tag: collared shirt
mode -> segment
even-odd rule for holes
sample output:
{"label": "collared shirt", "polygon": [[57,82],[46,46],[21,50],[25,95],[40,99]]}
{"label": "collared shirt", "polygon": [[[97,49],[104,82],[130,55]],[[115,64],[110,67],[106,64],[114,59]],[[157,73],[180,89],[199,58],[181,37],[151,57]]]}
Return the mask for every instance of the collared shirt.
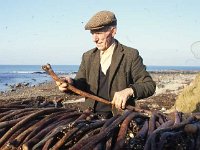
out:
{"label": "collared shirt", "polygon": [[115,45],[115,41],[108,49],[104,51],[100,51],[100,62],[102,71],[106,76],[106,71],[107,71],[110,65],[112,60],[112,57],[116,43]]}

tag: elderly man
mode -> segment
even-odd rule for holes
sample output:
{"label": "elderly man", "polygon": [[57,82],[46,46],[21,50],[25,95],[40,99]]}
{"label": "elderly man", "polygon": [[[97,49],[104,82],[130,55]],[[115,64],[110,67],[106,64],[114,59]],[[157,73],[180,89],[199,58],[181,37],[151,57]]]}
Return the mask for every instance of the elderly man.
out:
{"label": "elderly man", "polygon": [[[117,20],[114,13],[107,11],[100,11],[93,16],[88,22],[85,26],[85,30],[90,30],[91,36],[92,34],[92,39],[96,45],[96,47],[84,53],[82,57],[82,61],[78,72],[75,79],[65,78],[66,82],[72,84],[78,88],[108,100],[118,109],[124,109],[126,105],[134,105],[135,100],[148,97],[154,94],[156,85],[147,71],[142,59],[137,50],[126,46],[117,41],[114,37],[117,31]],[[111,110],[111,106],[99,102],[95,102],[90,100],[86,100],[85,104],[94,108],[94,112],[102,114],[108,117],[112,116]],[[56,83],[59,85],[59,89],[63,92],[67,90],[65,82],[64,84]]]}

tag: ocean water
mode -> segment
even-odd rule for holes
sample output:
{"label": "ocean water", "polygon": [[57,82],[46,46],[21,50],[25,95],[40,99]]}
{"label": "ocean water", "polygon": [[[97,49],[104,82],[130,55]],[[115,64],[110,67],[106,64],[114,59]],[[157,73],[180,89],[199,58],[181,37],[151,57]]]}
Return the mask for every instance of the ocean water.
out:
{"label": "ocean water", "polygon": [[200,71],[200,66],[147,66],[147,70],[150,71],[196,71],[196,72]]}
{"label": "ocean water", "polygon": [[[50,76],[48,75],[42,70],[40,65],[0,65],[0,91],[6,91],[11,89],[12,87],[13,86],[19,83],[24,84],[28,83],[28,86],[33,86],[38,84],[41,83],[47,82],[52,80]],[[200,71],[200,66],[147,66],[147,70],[150,71]],[[79,65],[52,65],[52,67],[56,74],[60,75],[64,74],[68,74],[70,75],[74,74],[78,71]]]}
{"label": "ocean water", "polygon": [[[52,80],[51,77],[42,70],[40,65],[0,65],[0,91],[6,91],[12,89],[13,86],[20,83],[21,84],[30,84],[27,86],[33,86],[42,83],[47,82]],[[75,74],[77,71],[79,67],[78,65],[52,65],[52,67],[55,73],[59,75],[66,74]]]}

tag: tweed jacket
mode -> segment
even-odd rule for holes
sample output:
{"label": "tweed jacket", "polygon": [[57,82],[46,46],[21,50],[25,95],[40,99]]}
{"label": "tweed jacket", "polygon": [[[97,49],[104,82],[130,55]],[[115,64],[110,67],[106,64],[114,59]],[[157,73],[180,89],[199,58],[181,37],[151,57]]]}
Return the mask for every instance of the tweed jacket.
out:
{"label": "tweed jacket", "polygon": [[[126,46],[121,44],[116,40],[116,46],[113,53],[112,60],[110,67],[108,86],[108,91],[110,99],[109,100],[111,101],[113,97],[115,92],[120,91],[124,89],[129,87],[133,88],[134,92],[134,97],[128,100],[128,104],[134,105],[134,100],[148,97],[154,94],[156,86],[155,82],[154,82],[149,74],[146,70],[146,66],[143,64],[143,60],[139,54],[138,50]],[[98,91],[98,81],[99,77],[100,59],[100,52],[96,47],[84,53],[82,57],[82,61],[76,76],[74,80],[74,85],[78,88],[88,92],[92,94],[96,95]],[[86,105],[93,107],[94,105],[94,101],[86,100]]]}

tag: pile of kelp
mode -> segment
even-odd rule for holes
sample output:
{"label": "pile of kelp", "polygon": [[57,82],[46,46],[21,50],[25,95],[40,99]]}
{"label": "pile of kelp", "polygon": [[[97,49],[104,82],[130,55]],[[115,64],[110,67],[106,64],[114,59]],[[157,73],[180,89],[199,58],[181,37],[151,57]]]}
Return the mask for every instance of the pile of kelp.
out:
{"label": "pile of kelp", "polygon": [[199,149],[200,145],[200,113],[190,114],[185,115],[179,112],[175,112],[167,115],[158,111],[150,112],[138,109],[132,110],[126,110],[121,114],[116,115],[109,119],[103,119],[102,116],[95,114],[89,109],[83,111],[68,107],[55,107],[57,104],[45,101],[39,101],[34,107],[30,107],[30,101],[23,101],[19,102],[16,102],[0,105],[0,149],[10,150],[9,149],[37,150],[45,150],[49,149],[54,150],[62,149],[79,150],[88,150],[93,149],[97,150],[104,149],[110,150],[127,149],[147,150],[180,149],[186,150]]}

